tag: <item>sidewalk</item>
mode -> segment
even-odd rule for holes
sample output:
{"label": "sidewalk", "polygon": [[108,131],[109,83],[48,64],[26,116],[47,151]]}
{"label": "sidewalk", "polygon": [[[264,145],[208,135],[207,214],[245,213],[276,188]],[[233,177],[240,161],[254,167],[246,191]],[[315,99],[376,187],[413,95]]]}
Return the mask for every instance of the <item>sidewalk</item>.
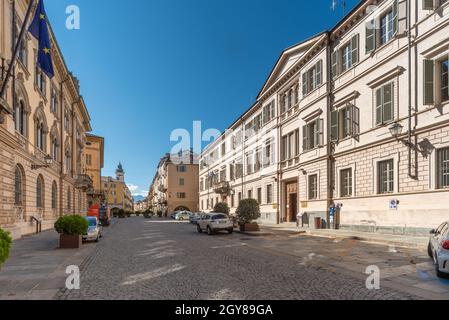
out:
{"label": "sidewalk", "polygon": [[317,237],[323,237],[335,239],[352,239],[371,243],[388,245],[400,247],[404,247],[422,250],[426,250],[428,245],[429,238],[427,237],[416,236],[396,235],[363,232],[342,230],[330,230],[326,229],[320,230],[313,230],[298,228],[292,224],[285,225],[271,225],[265,224],[260,226],[262,232],[273,232],[277,231],[284,232],[289,232],[307,235]]}
{"label": "sidewalk", "polygon": [[80,266],[85,259],[95,247],[95,244],[87,244],[82,246],[82,248],[73,250],[62,250],[58,248],[59,244],[59,235],[54,231],[48,231],[37,235],[29,236],[13,242],[10,257],[0,270],[0,300],[51,300],[60,289],[65,287],[65,283],[67,276],[65,273],[67,266],[74,265]]}

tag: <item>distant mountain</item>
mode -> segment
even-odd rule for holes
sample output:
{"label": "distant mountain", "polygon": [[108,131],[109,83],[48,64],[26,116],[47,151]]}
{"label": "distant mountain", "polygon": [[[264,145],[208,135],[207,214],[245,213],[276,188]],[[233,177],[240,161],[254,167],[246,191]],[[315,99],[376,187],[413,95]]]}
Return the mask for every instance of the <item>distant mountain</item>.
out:
{"label": "distant mountain", "polygon": [[141,201],[145,199],[146,198],[141,195],[136,195],[138,196],[133,196],[134,200],[134,202],[136,202]]}

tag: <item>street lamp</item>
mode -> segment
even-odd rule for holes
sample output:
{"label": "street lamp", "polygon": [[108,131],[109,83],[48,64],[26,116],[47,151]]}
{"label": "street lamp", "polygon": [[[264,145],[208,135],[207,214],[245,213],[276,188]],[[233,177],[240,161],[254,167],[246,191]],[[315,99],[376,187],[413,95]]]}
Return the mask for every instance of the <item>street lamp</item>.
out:
{"label": "street lamp", "polygon": [[392,136],[397,139],[401,135],[403,130],[403,126],[399,123],[395,123],[389,127],[389,130]]}
{"label": "street lamp", "polygon": [[48,155],[44,158],[45,164],[46,165],[40,165],[32,164],[31,169],[34,170],[40,169],[43,168],[49,168],[51,165],[53,161],[53,158],[49,155]]}

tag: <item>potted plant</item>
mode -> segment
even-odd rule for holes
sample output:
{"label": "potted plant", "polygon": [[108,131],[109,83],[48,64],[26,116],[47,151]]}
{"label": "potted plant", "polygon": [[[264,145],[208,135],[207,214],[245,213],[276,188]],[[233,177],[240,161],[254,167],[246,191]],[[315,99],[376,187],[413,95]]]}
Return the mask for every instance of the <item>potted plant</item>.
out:
{"label": "potted plant", "polygon": [[2,265],[8,259],[11,245],[12,243],[12,239],[9,233],[4,231],[0,227],[0,269]]}
{"label": "potted plant", "polygon": [[120,220],[121,219],[125,218],[126,214],[124,210],[122,209],[121,208],[118,212],[118,216]]}
{"label": "potted plant", "polygon": [[82,236],[87,233],[88,227],[88,223],[86,219],[78,215],[72,216],[65,216],[60,218],[56,221],[55,226],[56,231],[60,234],[60,248],[65,249],[75,249],[80,247],[82,243]]}
{"label": "potted plant", "polygon": [[217,213],[222,213],[228,215],[229,215],[230,211],[230,209],[227,203],[223,202],[221,203],[217,203],[214,207],[214,212]]}
{"label": "potted plant", "polygon": [[250,231],[260,231],[259,227],[257,223],[252,223],[252,221],[259,219],[261,217],[259,203],[254,199],[245,199],[240,201],[239,205],[236,211],[237,218],[240,228],[241,232]]}

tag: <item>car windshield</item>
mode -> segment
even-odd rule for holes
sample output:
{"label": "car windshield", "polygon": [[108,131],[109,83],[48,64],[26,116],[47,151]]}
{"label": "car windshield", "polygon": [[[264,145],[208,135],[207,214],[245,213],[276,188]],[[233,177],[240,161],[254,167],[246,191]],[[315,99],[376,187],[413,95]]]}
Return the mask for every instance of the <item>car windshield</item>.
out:
{"label": "car windshield", "polygon": [[89,227],[95,227],[97,226],[97,222],[95,218],[87,218],[88,223]]}
{"label": "car windshield", "polygon": [[212,220],[218,220],[227,219],[227,216],[222,214],[220,215],[216,215],[212,217]]}

